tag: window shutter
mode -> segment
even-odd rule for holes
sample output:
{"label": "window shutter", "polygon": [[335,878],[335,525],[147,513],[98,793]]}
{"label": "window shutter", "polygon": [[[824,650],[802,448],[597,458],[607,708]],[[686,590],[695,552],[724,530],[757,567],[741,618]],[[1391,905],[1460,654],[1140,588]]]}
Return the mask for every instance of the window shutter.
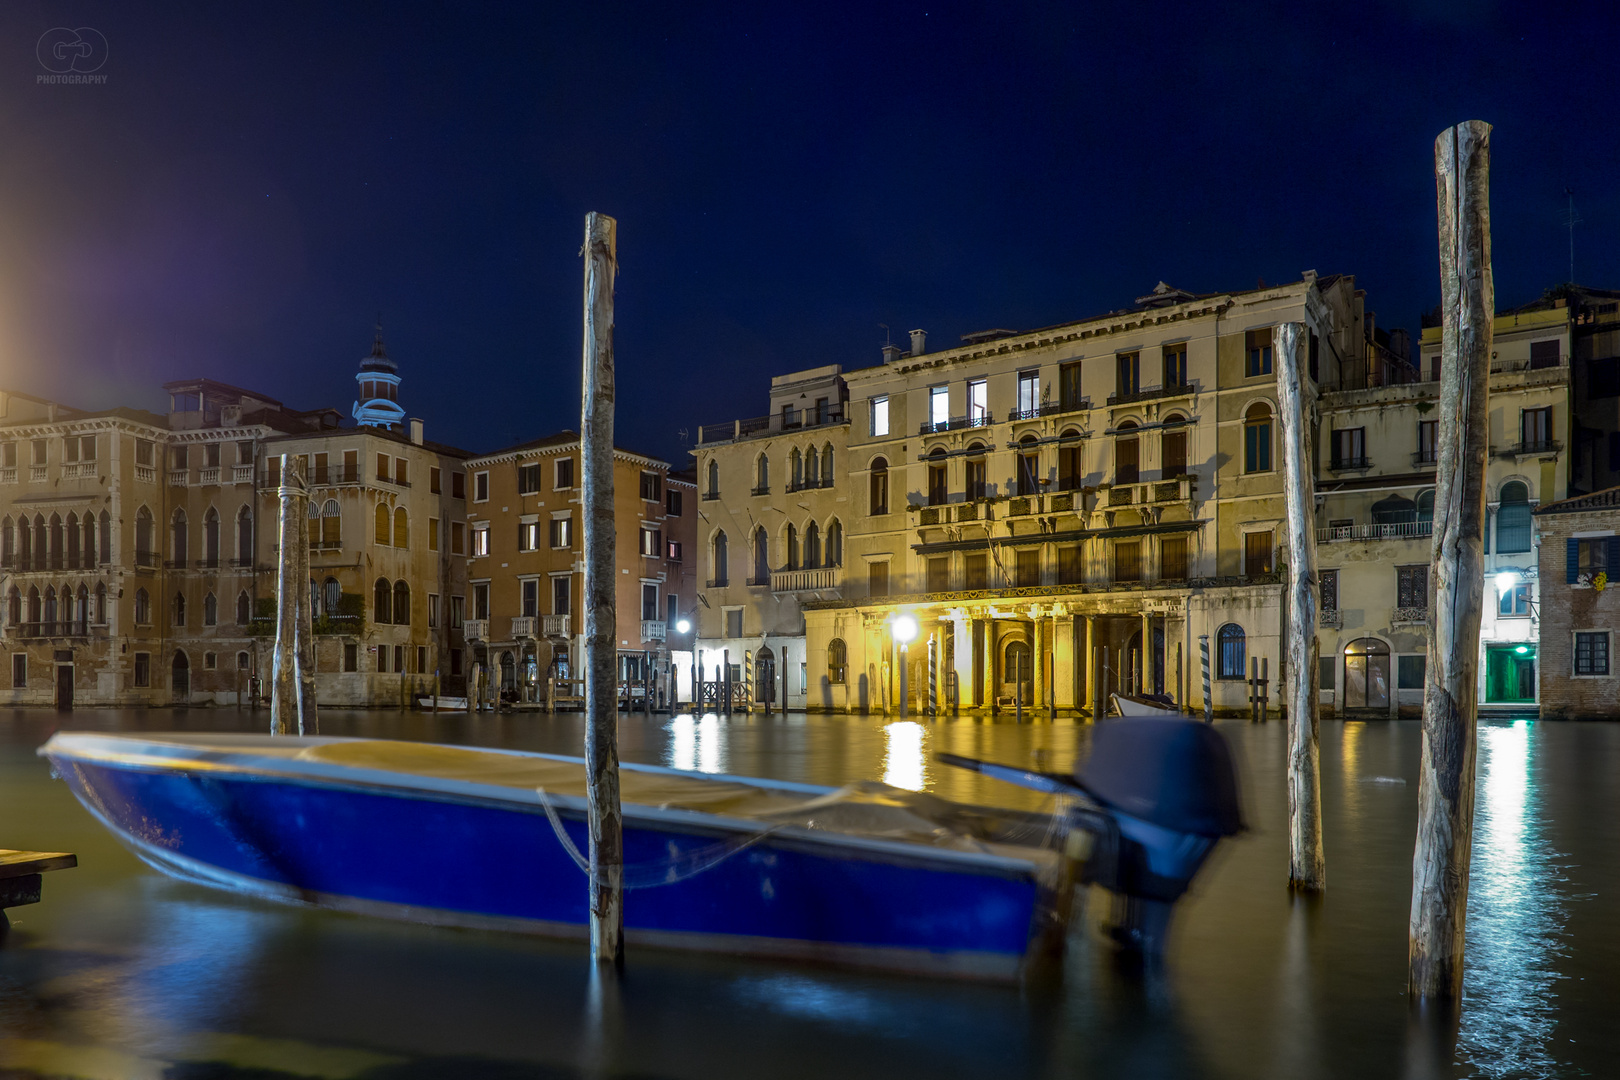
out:
{"label": "window shutter", "polygon": [[1610,584],[1620,584],[1620,536],[1610,536],[1607,541],[1606,562],[1605,568]]}
{"label": "window shutter", "polygon": [[1566,582],[1570,584],[1576,583],[1578,575],[1579,553],[1579,541],[1573,538],[1566,541]]}

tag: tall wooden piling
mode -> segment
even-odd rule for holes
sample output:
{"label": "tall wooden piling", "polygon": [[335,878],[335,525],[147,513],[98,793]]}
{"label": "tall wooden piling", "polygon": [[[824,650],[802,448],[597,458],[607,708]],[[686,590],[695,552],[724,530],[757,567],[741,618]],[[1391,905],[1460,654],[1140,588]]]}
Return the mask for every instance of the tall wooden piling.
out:
{"label": "tall wooden piling", "polygon": [[1289,885],[1293,888],[1314,893],[1325,889],[1325,866],[1321,821],[1318,732],[1318,690],[1317,579],[1314,522],[1314,479],[1309,444],[1310,426],[1299,346],[1304,333],[1303,323],[1284,322],[1275,329],[1276,340],[1278,413],[1281,423],[1287,539],[1289,553],[1286,702],[1289,726],[1287,776],[1290,834]]}
{"label": "tall wooden piling", "polygon": [[623,850],[617,738],[615,525],[613,467],[615,383],[613,345],[613,306],[616,271],[616,220],[594,212],[587,214],[584,249],[584,313],[581,434],[586,655],[585,665],[587,794],[589,841],[590,942],[594,962],[623,966]]}
{"label": "tall wooden piling", "polygon": [[300,675],[300,631],[309,590],[307,564],[307,493],[301,459],[296,455],[281,455],[280,462],[277,580],[277,619],[273,663],[271,735],[302,734],[302,692]]}
{"label": "tall wooden piling", "polygon": [[1432,597],[1428,617],[1428,650],[1409,939],[1409,993],[1418,1001],[1449,1004],[1461,1002],[1468,878],[1471,854],[1476,746],[1476,674],[1484,591],[1483,543],[1485,474],[1488,442],[1488,381],[1494,309],[1489,217],[1490,124],[1471,120],[1442,132],[1434,144],[1442,299],[1442,344],[1435,508],[1431,561]]}

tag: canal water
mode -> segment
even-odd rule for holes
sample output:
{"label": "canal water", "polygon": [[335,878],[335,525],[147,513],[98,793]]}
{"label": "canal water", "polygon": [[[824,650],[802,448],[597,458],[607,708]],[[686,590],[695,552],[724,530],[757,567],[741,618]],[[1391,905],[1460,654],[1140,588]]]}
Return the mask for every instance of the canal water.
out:
{"label": "canal water", "polygon": [[[501,934],[430,928],[254,901],[169,879],[146,868],[93,822],[33,751],[55,730],[265,730],[268,714],[225,710],[0,712],[0,846],[78,852],[80,867],[47,875],[42,904],[13,910],[14,931],[0,949],[0,1077],[174,1078],[681,1077],[1515,1077],[1615,1075],[1620,1059],[1620,859],[1620,724],[1482,723],[1464,1010],[1453,1041],[1411,1020],[1405,995],[1406,939],[1420,735],[1416,723],[1323,723],[1322,779],[1329,892],[1319,904],[1292,900],[1286,888],[1285,727],[1222,721],[1240,767],[1249,832],[1222,849],[1179,912],[1163,968],[1144,971],[1121,965],[1096,930],[1106,905],[1095,895],[1075,923],[1061,980],[1020,989],[853,973],[821,968],[634,950],[618,985],[593,983],[583,946]],[[828,784],[872,778],[965,801],[1039,807],[1044,797],[935,763],[939,751],[1067,770],[1087,743],[1084,724],[791,716],[623,718],[621,748],[625,760]],[[460,716],[324,711],[322,732],[578,753],[583,737],[578,716]]]}

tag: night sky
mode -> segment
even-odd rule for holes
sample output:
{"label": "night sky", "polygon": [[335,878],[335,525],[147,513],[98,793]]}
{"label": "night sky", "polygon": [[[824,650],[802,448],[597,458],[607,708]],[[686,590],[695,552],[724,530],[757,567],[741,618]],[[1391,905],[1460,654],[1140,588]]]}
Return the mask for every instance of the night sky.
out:
{"label": "night sky", "polygon": [[[1243,289],[1316,271],[1354,273],[1383,325],[1411,327],[1438,298],[1431,142],[1447,124],[1475,117],[1493,123],[1492,213],[1498,306],[1527,302],[1569,275],[1565,188],[1575,191],[1575,278],[1620,289],[1620,205],[1610,120],[1620,86],[1620,17],[1612,4],[1511,6],[1486,3],[1215,5],[740,5],[728,12],[686,6],[319,4],[58,4],[11,0],[0,8],[0,385],[89,407],[165,407],[161,381],[201,375],[262,390],[296,407],[348,406],[378,312],[404,380],[402,402],[434,438],[481,452],[578,424],[582,217],[594,208],[619,218],[619,442],[685,463],[682,429],[766,412],[768,376],[823,363],[875,364],[885,333],[927,328],[933,348],[985,327],[1034,328],[1120,308],[1161,280],[1192,291]],[[108,42],[103,85],[40,85],[36,43],[52,27],[94,27]]]}

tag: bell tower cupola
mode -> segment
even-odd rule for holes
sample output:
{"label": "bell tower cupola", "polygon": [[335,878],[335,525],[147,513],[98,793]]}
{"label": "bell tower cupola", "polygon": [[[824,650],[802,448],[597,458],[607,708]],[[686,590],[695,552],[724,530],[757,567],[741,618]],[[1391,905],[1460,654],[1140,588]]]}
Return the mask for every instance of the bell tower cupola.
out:
{"label": "bell tower cupola", "polygon": [[400,381],[396,363],[387,356],[379,321],[371,354],[362,359],[356,378],[358,385],[358,398],[353,407],[352,414],[358,425],[382,427],[397,431],[402,429],[406,413],[397,401]]}

